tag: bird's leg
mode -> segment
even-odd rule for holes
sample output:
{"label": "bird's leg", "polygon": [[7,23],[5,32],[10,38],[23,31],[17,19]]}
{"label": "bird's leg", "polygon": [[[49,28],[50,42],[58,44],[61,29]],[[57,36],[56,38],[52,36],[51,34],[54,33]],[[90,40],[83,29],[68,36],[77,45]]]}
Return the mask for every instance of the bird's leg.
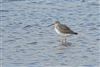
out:
{"label": "bird's leg", "polygon": [[63,38],[64,37],[60,36],[60,40],[58,40],[62,43],[60,44],[63,44]]}
{"label": "bird's leg", "polygon": [[62,44],[64,45],[65,44],[64,39],[64,37],[62,41],[64,42]]}
{"label": "bird's leg", "polygon": [[59,36],[59,40],[57,41],[62,42],[62,38],[63,37]]}
{"label": "bird's leg", "polygon": [[67,44],[66,37],[63,37],[63,40],[62,45],[63,45],[67,47],[68,45]]}
{"label": "bird's leg", "polygon": [[65,38],[66,37],[62,36],[62,45],[66,44],[65,43]]}
{"label": "bird's leg", "polygon": [[66,36],[65,38],[65,45],[66,43]]}

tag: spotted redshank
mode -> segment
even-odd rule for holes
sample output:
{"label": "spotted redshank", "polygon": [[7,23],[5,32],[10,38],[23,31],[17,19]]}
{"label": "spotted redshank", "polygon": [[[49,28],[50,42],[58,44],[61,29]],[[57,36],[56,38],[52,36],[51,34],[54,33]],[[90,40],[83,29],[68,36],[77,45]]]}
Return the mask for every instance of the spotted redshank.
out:
{"label": "spotted redshank", "polygon": [[62,44],[66,44],[66,37],[70,35],[71,34],[75,34],[75,35],[79,34],[73,31],[67,26],[63,24],[62,24],[58,21],[56,21],[52,24],[48,26],[52,26],[53,25],[56,32],[60,35],[62,39],[61,40]]}

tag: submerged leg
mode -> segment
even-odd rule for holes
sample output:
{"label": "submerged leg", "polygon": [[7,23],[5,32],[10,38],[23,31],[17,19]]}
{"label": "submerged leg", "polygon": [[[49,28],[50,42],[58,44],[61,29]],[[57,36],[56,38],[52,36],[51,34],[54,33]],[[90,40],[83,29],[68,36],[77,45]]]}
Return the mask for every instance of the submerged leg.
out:
{"label": "submerged leg", "polygon": [[63,43],[62,45],[66,46],[67,48],[68,44],[67,46],[66,36],[65,38],[64,36]]}
{"label": "submerged leg", "polygon": [[62,45],[64,45],[66,40],[65,41],[65,37],[63,35],[62,38]]}
{"label": "submerged leg", "polygon": [[60,40],[58,40],[62,43],[60,44],[63,44],[63,38],[64,37],[60,36]]}
{"label": "submerged leg", "polygon": [[65,45],[66,43],[66,36],[65,38]]}

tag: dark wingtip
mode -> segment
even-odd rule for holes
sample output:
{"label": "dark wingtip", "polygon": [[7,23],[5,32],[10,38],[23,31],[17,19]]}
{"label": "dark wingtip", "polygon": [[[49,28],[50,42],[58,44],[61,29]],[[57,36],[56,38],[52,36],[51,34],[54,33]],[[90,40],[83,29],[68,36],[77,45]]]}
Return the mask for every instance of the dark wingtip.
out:
{"label": "dark wingtip", "polygon": [[75,32],[74,34],[76,35],[79,34]]}

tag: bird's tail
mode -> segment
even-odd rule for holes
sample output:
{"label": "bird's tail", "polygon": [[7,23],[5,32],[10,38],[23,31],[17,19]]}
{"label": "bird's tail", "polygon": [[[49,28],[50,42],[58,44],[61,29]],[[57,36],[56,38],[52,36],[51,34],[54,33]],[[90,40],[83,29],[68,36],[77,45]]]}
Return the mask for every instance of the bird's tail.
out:
{"label": "bird's tail", "polygon": [[79,33],[77,33],[73,31],[72,31],[69,33],[77,35]]}
{"label": "bird's tail", "polygon": [[77,35],[79,33],[73,32],[73,34]]}

